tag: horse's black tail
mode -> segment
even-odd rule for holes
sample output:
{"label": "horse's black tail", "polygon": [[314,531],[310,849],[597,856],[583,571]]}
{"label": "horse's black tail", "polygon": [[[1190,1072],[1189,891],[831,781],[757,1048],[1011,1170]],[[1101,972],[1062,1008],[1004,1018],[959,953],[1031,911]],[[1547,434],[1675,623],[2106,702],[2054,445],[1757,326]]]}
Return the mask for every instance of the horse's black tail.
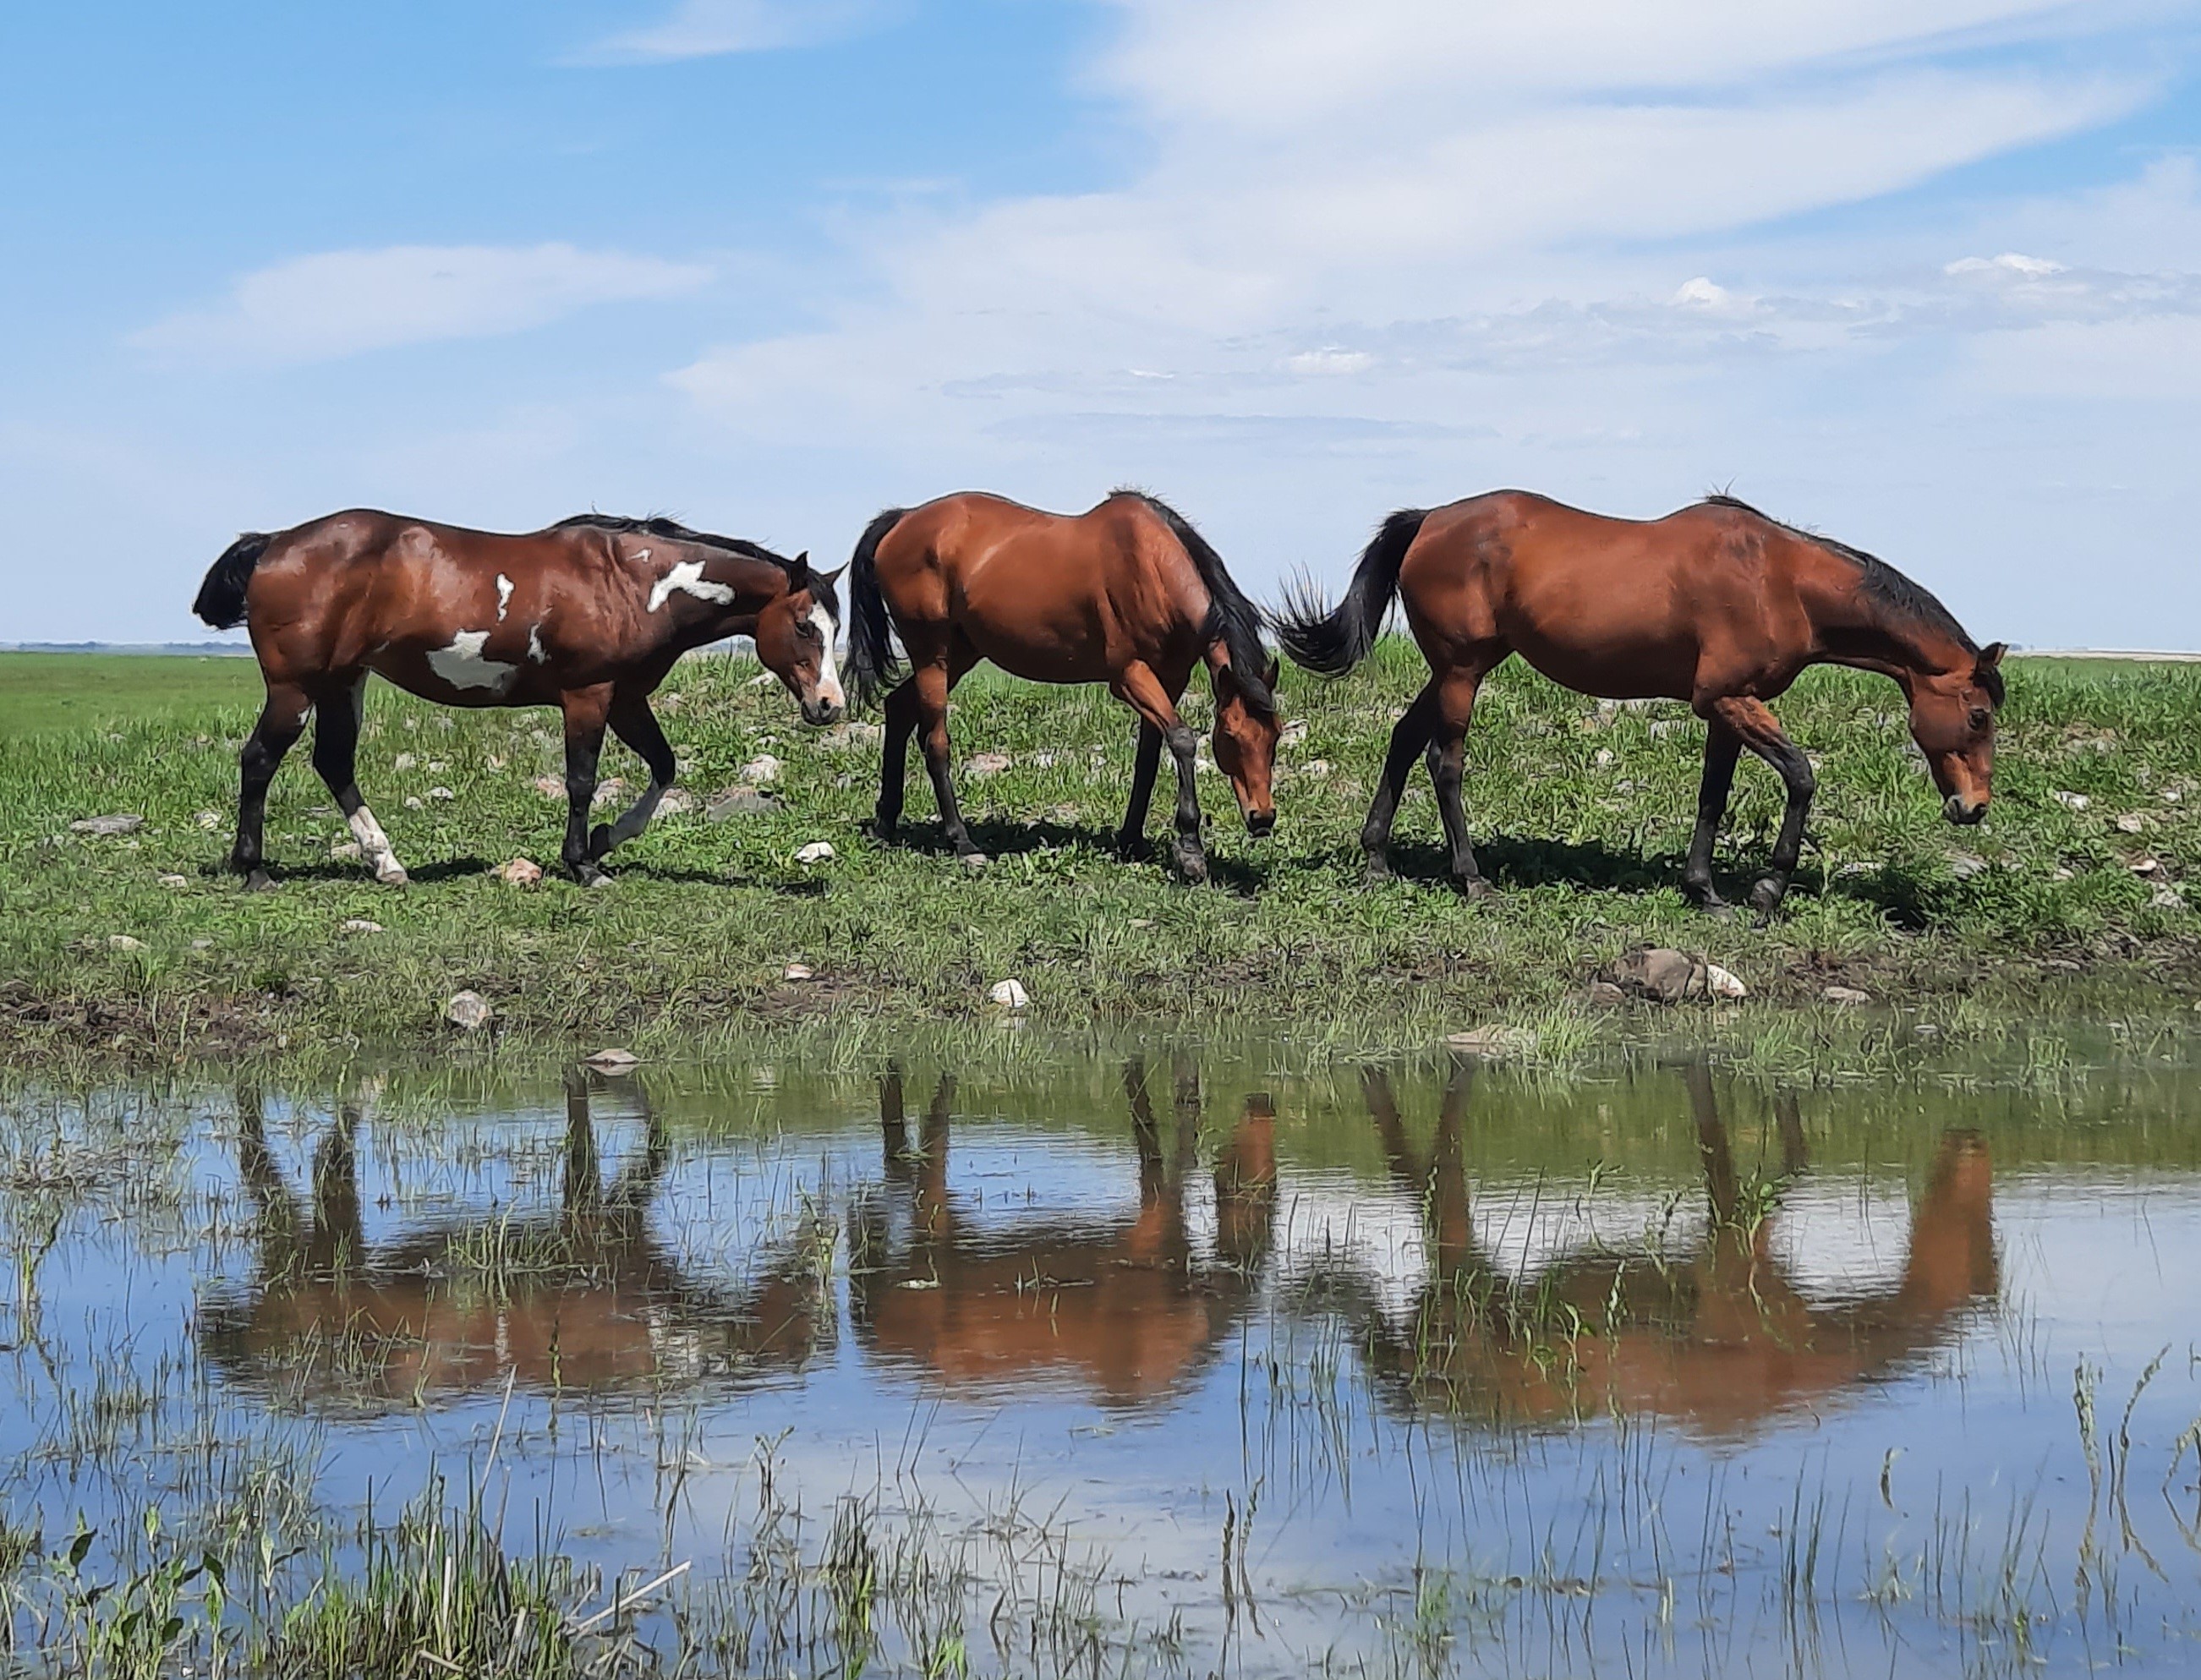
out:
{"label": "horse's black tail", "polygon": [[1187,551],[1208,591],[1211,608],[1202,634],[1209,642],[1222,639],[1230,655],[1233,675],[1249,703],[1260,711],[1274,713],[1277,703],[1264,678],[1269,661],[1261,637],[1262,616],[1230,575],[1218,553],[1182,514],[1154,496],[1132,491],[1163,520]]}
{"label": "horse's black tail", "polygon": [[879,513],[865,529],[854,551],[849,569],[850,607],[848,674],[856,705],[864,707],[897,682],[901,670],[892,648],[890,620],[877,579],[876,555],[880,542],[909,510],[890,508]]}
{"label": "horse's black tail", "polygon": [[1273,620],[1282,646],[1295,662],[1320,674],[1335,678],[1347,674],[1368,655],[1395,594],[1402,561],[1429,514],[1427,509],[1402,509],[1389,514],[1361,556],[1345,596],[1334,609],[1327,608],[1317,588],[1304,580],[1288,590],[1285,607]]}
{"label": "horse's black tail", "polygon": [[212,628],[226,630],[236,627],[246,620],[246,591],[252,573],[273,537],[271,533],[245,532],[224,551],[206,573],[192,608],[195,615]]}

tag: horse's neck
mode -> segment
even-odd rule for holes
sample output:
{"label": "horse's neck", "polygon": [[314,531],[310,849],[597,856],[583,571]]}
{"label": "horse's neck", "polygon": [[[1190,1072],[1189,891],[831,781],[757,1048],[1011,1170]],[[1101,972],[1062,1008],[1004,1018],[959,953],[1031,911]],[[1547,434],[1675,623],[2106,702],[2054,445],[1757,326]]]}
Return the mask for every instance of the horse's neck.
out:
{"label": "horse's neck", "polygon": [[1976,656],[1941,627],[1905,613],[1861,589],[1851,576],[1830,582],[1806,585],[1803,593],[1812,620],[1818,650],[1816,662],[1840,664],[1875,672],[1901,680],[1945,674],[1967,667]]}

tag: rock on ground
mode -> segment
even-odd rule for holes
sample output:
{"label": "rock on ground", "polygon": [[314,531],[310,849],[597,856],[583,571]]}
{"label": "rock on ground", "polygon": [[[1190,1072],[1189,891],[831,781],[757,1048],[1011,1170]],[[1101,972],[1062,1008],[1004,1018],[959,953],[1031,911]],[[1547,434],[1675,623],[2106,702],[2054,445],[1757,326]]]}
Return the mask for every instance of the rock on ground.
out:
{"label": "rock on ground", "polygon": [[1007,978],[997,983],[989,990],[987,999],[990,1004],[1012,1010],[1021,1010],[1029,1004],[1029,995],[1020,982],[1013,978]]}
{"label": "rock on ground", "polygon": [[813,865],[833,861],[836,855],[831,843],[824,841],[806,843],[793,854],[794,861],[799,864]]}
{"label": "rock on ground", "polygon": [[611,1047],[598,1051],[585,1059],[585,1066],[600,1073],[614,1076],[628,1074],[640,1065],[641,1058],[625,1048]]}
{"label": "rock on ground", "polygon": [[1624,992],[1663,1003],[1673,1003],[1693,998],[1713,998],[1736,1002],[1747,996],[1746,986],[1730,972],[1701,957],[1670,948],[1646,948],[1626,954],[1616,965],[1610,979]]}
{"label": "rock on ground", "polygon": [[511,886],[531,887],[539,884],[544,877],[541,866],[525,857],[516,857],[490,871],[490,874]]}
{"label": "rock on ground", "polygon": [[1457,1054],[1488,1060],[1496,1060],[1529,1053],[1535,1045],[1535,1035],[1530,1030],[1500,1024],[1494,1024],[1448,1035],[1445,1041],[1447,1049]]}
{"label": "rock on ground", "polygon": [[1009,755],[995,752],[987,752],[974,755],[966,761],[964,771],[967,776],[982,778],[999,775],[1012,767],[1013,761]]}
{"label": "rock on ground", "polygon": [[713,823],[721,823],[736,817],[769,814],[783,808],[783,802],[775,796],[749,786],[734,786],[710,798],[705,808],[706,819]]}
{"label": "rock on ground", "polygon": [[1868,1004],[1871,1002],[1869,995],[1863,990],[1839,984],[1829,984],[1823,989],[1821,995],[1822,1001],[1831,1004],[1852,1007]]}
{"label": "rock on ground", "polygon": [[448,1000],[443,1013],[446,1021],[461,1031],[470,1033],[478,1031],[493,1019],[494,1010],[486,1000],[472,990],[462,990]]}
{"label": "rock on ground", "polygon": [[145,819],[140,814],[114,814],[97,816],[72,822],[69,826],[73,832],[101,837],[131,834],[144,825]]}

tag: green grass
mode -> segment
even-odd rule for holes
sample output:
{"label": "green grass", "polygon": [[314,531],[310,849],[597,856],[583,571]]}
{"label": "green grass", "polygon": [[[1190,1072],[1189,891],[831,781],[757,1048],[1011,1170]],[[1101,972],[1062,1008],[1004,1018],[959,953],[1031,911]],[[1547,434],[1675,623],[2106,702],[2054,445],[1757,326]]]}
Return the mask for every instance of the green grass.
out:
{"label": "green grass", "polygon": [[251,659],[214,655],[164,656],[103,654],[0,652],[0,741],[104,729],[153,718],[203,719],[219,708],[255,706],[261,689],[256,667]]}
{"label": "green grass", "polygon": [[[828,1033],[987,1019],[986,988],[1019,978],[1042,1028],[1082,1031],[1090,1022],[1284,1023],[1306,1040],[1398,1044],[1497,1018],[1541,1027],[1547,1043],[1580,1045],[1607,1030],[1578,1003],[1587,982],[1624,950],[1647,941],[1705,949],[1752,988],[1745,1015],[1773,1033],[1773,1013],[1842,978],[1889,1001],[1975,1012],[1993,1000],[2037,1007],[2043,983],[2088,975],[2201,984],[2193,912],[2157,897],[2201,867],[2201,667],[2014,666],[1992,819],[1982,831],[1949,829],[1887,681],[1834,670],[1811,672],[1777,709],[1822,766],[1812,840],[1787,910],[1771,927],[1705,920],[1676,890],[1693,810],[1702,729],[1681,706],[1602,709],[1512,665],[1488,684],[1470,737],[1466,804],[1496,900],[1469,906],[1444,885],[1434,803],[1419,773],[1399,818],[1395,884],[1365,886],[1355,838],[1392,721],[1422,678],[1413,649],[1394,642],[1344,684],[1287,674],[1285,712],[1306,729],[1282,755],[1276,837],[1251,841],[1219,776],[1202,774],[1218,885],[1195,891],[1106,849],[1129,784],[1132,719],[1098,690],[1041,690],[982,673],[957,694],[955,754],[1011,753],[1010,771],[959,783],[991,871],[967,877],[940,845],[921,769],[911,776],[909,849],[883,850],[863,836],[878,778],[875,742],[804,729],[784,693],[725,659],[690,662],[670,682],[665,715],[690,791],[707,796],[760,751],[782,759],[785,811],[713,825],[698,812],[663,820],[613,859],[613,887],[510,889],[486,872],[514,855],[554,859],[564,808],[533,785],[561,762],[549,713],[451,713],[376,687],[370,697],[360,778],[415,882],[386,890],[329,849],[348,836],[302,749],[285,767],[270,802],[268,849],[280,889],[247,896],[221,871],[250,698],[189,691],[213,661],[116,659],[158,710],[97,730],[0,738],[0,1045],[144,1059],[405,1047],[441,1041],[443,1003],[463,986],[492,999],[506,1043],[549,1050],[622,1041],[648,1053],[710,1054],[773,1025],[824,1020]],[[1746,888],[1780,815],[1778,782],[1746,764],[1719,861],[1729,887]],[[124,840],[73,835],[72,819],[116,810],[143,814],[146,826]],[[819,838],[839,855],[812,868],[791,855]],[[639,779],[636,761],[613,749],[605,772]],[[814,982],[784,981],[790,960],[814,969]]]}

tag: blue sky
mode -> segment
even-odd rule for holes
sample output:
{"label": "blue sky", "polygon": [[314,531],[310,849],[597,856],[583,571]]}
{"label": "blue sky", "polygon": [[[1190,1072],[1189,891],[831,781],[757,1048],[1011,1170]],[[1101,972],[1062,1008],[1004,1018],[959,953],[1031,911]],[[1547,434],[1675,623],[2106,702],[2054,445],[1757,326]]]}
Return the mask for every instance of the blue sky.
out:
{"label": "blue sky", "polygon": [[1717,485],[1883,555],[1940,590],[1977,634],[2044,645],[2200,646],[2201,6],[2145,0],[636,0],[621,4],[157,7],[93,2],[0,16],[0,493],[20,522],[0,640],[198,637],[186,609],[201,572],[229,537],[358,503],[510,529],[584,508],[658,511],[838,561],[877,507],[976,485],[1067,508],[1135,480],[1199,520],[1257,593],[1301,566],[1335,579],[1384,510],[1517,484],[1618,514],[1655,514]]}

